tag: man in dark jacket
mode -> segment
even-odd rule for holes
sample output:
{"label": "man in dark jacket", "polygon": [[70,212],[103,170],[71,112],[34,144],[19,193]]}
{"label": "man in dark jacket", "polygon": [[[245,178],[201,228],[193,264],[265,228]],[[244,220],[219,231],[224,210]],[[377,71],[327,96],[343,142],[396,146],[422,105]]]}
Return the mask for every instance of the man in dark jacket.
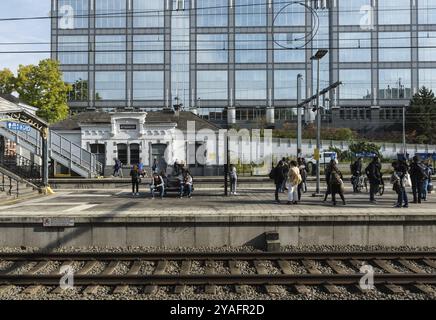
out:
{"label": "man in dark jacket", "polygon": [[279,197],[279,193],[281,190],[282,185],[285,180],[285,169],[286,169],[284,164],[283,161],[280,161],[277,166],[273,169],[274,180],[275,184],[275,201],[278,203],[280,203]]}
{"label": "man in dark jacket", "polygon": [[375,198],[375,194],[378,192],[380,184],[382,183],[381,169],[381,165],[378,157],[374,157],[372,161],[370,163],[365,170],[365,172],[368,178],[370,185],[370,201],[374,203],[376,202]]}
{"label": "man in dark jacket", "polygon": [[416,205],[416,203],[421,203],[423,182],[424,181],[428,178],[427,175],[425,166],[422,164],[417,156],[413,156],[412,162],[410,166],[410,175],[412,183],[413,201]]}

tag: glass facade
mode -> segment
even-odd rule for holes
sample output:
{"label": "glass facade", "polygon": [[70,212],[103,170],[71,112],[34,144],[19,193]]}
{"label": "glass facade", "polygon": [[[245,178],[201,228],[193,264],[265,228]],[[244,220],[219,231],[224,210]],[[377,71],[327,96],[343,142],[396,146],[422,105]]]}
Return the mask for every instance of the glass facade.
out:
{"label": "glass facade", "polygon": [[[392,111],[397,107],[402,107],[421,86],[435,87],[433,79],[436,74],[436,0],[344,0],[328,1],[328,8],[315,8],[320,23],[302,3],[272,0],[52,0],[59,17],[52,20],[53,58],[60,61],[65,81],[74,86],[69,97],[71,107],[80,108],[87,104],[91,107],[111,110],[128,107],[155,110],[174,105],[177,99],[186,109],[201,104],[200,113],[209,119],[225,120],[227,106],[235,106],[240,120],[263,116],[266,106],[276,106],[276,119],[283,121],[295,119],[290,109],[296,104],[296,78],[298,73],[303,74],[302,99],[314,95],[318,78],[316,61],[309,59],[320,49],[329,49],[328,53],[320,62],[320,90],[340,80],[343,84],[338,90],[325,96],[343,115],[342,119],[361,119],[361,109],[365,119],[375,120],[371,113],[375,107]],[[65,23],[64,16],[73,17],[74,24]]]}

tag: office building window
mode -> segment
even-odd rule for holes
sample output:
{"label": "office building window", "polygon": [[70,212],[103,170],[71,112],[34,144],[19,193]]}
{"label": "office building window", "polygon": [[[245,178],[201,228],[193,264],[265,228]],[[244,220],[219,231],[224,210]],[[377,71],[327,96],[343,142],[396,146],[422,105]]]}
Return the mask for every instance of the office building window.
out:
{"label": "office building window", "polygon": [[[297,78],[298,74],[303,75],[303,79],[305,79],[305,70],[274,70],[274,97],[276,100],[281,99],[297,99]],[[301,97],[305,97],[305,89],[306,87],[303,83],[301,90]]]}
{"label": "office building window", "polygon": [[366,23],[366,24],[371,22],[368,20],[370,12],[362,13],[360,12],[364,8],[370,9],[372,2],[371,0],[339,0],[339,25],[362,25],[362,22]]}
{"label": "office building window", "polygon": [[340,33],[339,38],[339,47],[340,49],[339,54],[339,58],[340,62],[371,62],[371,34],[368,32],[354,32],[352,33]]}
{"label": "office building window", "polygon": [[405,24],[410,24],[411,20],[411,0],[378,0],[378,13],[379,25]]}
{"label": "office building window", "polygon": [[88,64],[88,36],[58,36],[58,58],[61,64],[67,65],[74,64]]}
{"label": "office building window", "polygon": [[274,8],[275,26],[305,26],[305,21],[307,9],[302,5],[298,3],[291,4],[291,5],[284,8],[287,3],[279,0],[274,3]]}
{"label": "office building window", "polygon": [[164,96],[164,75],[163,71],[134,71],[133,74],[133,100],[163,100]]}
{"label": "office building window", "polygon": [[126,37],[123,35],[105,35],[103,36],[95,36],[95,48],[96,46],[95,60],[96,64],[126,64]]}
{"label": "office building window", "polygon": [[223,27],[228,25],[228,0],[201,0],[197,2],[197,27]]}
{"label": "office building window", "polygon": [[266,34],[236,34],[236,63],[266,63]]}
{"label": "office building window", "polygon": [[371,99],[371,87],[372,89],[371,80],[371,70],[357,69],[352,70],[340,70],[340,79],[343,83],[343,86],[340,87],[340,99],[355,100],[367,99]]}
{"label": "office building window", "polygon": [[133,26],[137,28],[141,28],[164,27],[164,20],[165,0],[133,0]]}
{"label": "office building window", "polygon": [[58,0],[58,17],[59,15],[58,24],[59,29],[75,29],[88,28],[88,16],[89,12],[88,8],[89,4],[88,0]]}
{"label": "office building window", "polygon": [[411,85],[411,69],[383,69],[379,71],[379,95],[378,95],[380,99],[410,99],[412,94]]}
{"label": "office building window", "polygon": [[419,45],[418,44],[419,56],[419,61],[436,61],[436,32],[420,32],[418,37],[419,37],[418,41]]}
{"label": "office building window", "polygon": [[266,26],[266,18],[267,6],[268,4],[266,0],[234,0],[235,6],[235,22],[236,26]]}
{"label": "office building window", "polygon": [[126,100],[126,73],[117,71],[100,71],[95,73],[95,100]]}
{"label": "office building window", "polygon": [[197,63],[228,63],[228,38],[227,34],[197,34]]}
{"label": "office building window", "polygon": [[395,62],[402,61],[406,62],[411,60],[411,41],[409,32],[379,32],[379,62]]}
{"label": "office building window", "polygon": [[96,12],[96,28],[122,28],[126,27],[126,0],[95,0]]}
{"label": "office building window", "polygon": [[133,55],[133,64],[164,64],[164,35],[133,35],[133,46],[134,50]]}
{"label": "office building window", "polygon": [[210,70],[206,71],[197,71],[197,97],[203,100],[227,100],[228,96],[228,75],[227,71],[215,71]]}
{"label": "office building window", "polygon": [[64,82],[68,83],[72,87],[68,94],[68,101],[84,101],[88,100],[88,73],[84,71],[78,72],[63,72],[63,76]]}
{"label": "office building window", "polygon": [[306,41],[304,33],[276,33],[274,37],[275,42],[274,45],[274,61],[277,63],[295,63],[299,62],[304,63],[306,51],[305,46]]}
{"label": "office building window", "polygon": [[235,73],[236,99],[243,100],[250,100],[254,99],[259,100],[266,99],[267,94],[266,83],[267,75],[266,70],[237,70]]}
{"label": "office building window", "polygon": [[418,18],[419,24],[436,24],[436,0],[419,0],[418,3]]}
{"label": "office building window", "polygon": [[420,69],[419,72],[419,86],[420,88],[425,87],[429,89],[433,90],[433,92],[436,92],[436,69]]}

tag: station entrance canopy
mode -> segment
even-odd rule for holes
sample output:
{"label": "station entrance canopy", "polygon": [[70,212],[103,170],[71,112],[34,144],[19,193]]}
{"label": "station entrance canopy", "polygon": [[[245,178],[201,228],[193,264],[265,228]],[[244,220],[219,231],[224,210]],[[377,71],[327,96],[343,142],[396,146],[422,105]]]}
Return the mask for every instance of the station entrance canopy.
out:
{"label": "station entrance canopy", "polygon": [[6,99],[0,97],[0,122],[7,122],[23,124],[29,126],[33,128],[41,134],[42,140],[42,180],[43,186],[48,187],[48,159],[49,155],[48,148],[48,134],[49,130],[48,125],[45,121],[38,117],[23,106],[19,104],[14,103]]}

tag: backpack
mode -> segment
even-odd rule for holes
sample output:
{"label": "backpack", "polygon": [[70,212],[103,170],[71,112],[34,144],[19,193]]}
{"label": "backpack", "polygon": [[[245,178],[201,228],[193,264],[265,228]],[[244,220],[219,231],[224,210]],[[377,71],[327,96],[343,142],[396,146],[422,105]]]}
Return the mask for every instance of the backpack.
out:
{"label": "backpack", "polygon": [[276,168],[272,168],[269,174],[269,178],[272,180],[275,180],[276,174]]}
{"label": "backpack", "polygon": [[417,175],[418,179],[422,181],[425,180],[429,178],[428,173],[427,167],[424,164],[420,163],[417,166]]}

